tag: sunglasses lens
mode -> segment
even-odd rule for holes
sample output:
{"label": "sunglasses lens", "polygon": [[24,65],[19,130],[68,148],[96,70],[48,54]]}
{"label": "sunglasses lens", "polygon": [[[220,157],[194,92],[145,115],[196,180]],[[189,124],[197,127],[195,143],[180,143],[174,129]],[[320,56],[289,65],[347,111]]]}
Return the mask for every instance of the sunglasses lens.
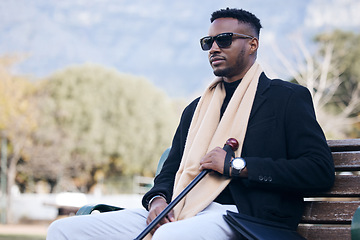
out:
{"label": "sunglasses lens", "polygon": [[229,47],[231,45],[232,41],[232,36],[230,35],[226,35],[225,34],[217,36],[216,41],[217,45],[221,48]]}
{"label": "sunglasses lens", "polygon": [[232,38],[233,34],[231,33],[223,33],[211,38],[210,36],[202,38],[200,41],[202,49],[205,51],[207,51],[211,49],[214,41],[215,40],[217,45],[221,48],[225,48],[230,46],[232,42]]}
{"label": "sunglasses lens", "polygon": [[212,37],[205,37],[200,40],[201,46],[204,51],[210,50],[212,46],[213,42],[214,41]]}

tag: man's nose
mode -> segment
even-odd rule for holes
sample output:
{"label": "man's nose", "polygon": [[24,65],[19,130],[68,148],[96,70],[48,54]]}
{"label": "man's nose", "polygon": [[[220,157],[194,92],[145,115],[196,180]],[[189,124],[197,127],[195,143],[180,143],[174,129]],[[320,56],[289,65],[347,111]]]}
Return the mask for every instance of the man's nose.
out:
{"label": "man's nose", "polygon": [[219,52],[220,50],[220,48],[217,44],[215,40],[212,44],[212,45],[209,51],[210,55],[212,53]]}

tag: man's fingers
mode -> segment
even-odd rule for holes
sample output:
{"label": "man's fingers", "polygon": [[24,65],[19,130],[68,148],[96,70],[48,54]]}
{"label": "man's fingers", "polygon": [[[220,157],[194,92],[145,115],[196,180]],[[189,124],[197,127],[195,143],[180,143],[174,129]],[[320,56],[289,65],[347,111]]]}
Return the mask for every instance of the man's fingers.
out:
{"label": "man's fingers", "polygon": [[174,212],[172,209],[168,214],[167,217],[168,218],[170,222],[174,222],[175,221]]}
{"label": "man's fingers", "polygon": [[[153,233],[162,225],[171,222],[175,221],[173,210],[168,214],[168,215],[161,219],[159,223],[151,230],[151,234],[155,234]],[[162,212],[164,208],[160,207],[156,207],[150,211],[147,219],[146,222],[148,225]]]}
{"label": "man's fingers", "polygon": [[[147,225],[148,225],[166,208],[167,204],[162,198],[156,198],[153,202],[150,207],[149,214],[146,220]],[[174,213],[172,209],[165,217],[161,219],[157,225],[151,230],[151,234],[155,234],[153,233],[162,225],[171,222],[175,222]]]}
{"label": "man's fingers", "polygon": [[149,213],[149,214],[147,218],[146,223],[149,225],[156,216],[156,214],[152,211],[150,212]]}
{"label": "man's fingers", "polygon": [[201,164],[199,170],[201,171],[207,169],[211,169],[212,166],[211,163],[203,163],[205,164]]}
{"label": "man's fingers", "polygon": [[158,224],[149,232],[153,235],[157,229],[162,225]]}

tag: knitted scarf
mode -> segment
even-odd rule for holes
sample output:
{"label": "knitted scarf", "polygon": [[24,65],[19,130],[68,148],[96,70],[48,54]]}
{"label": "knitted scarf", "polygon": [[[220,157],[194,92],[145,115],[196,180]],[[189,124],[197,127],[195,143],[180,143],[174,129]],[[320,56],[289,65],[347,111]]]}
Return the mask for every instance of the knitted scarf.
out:
{"label": "knitted scarf", "polygon": [[[204,155],[213,149],[218,146],[222,147],[228,138],[232,137],[237,139],[239,143],[239,148],[235,153],[236,158],[241,156],[241,151],[246,131],[250,113],[254,99],[260,75],[262,70],[259,64],[255,62],[246,74],[235,91],[220,121],[220,110],[226,94],[221,78],[216,78],[202,96],[195,111],[189,130],[181,163],[175,179],[173,199],[200,173],[199,168],[199,162]],[[208,174],[174,207],[175,219],[179,220],[188,218],[194,216],[208,206],[224,189],[231,180],[222,176],[213,174]]]}

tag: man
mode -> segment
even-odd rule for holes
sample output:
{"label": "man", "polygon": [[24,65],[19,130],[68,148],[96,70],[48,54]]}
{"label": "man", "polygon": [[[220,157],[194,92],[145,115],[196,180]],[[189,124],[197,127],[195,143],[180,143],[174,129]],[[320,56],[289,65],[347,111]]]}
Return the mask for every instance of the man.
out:
{"label": "man", "polygon": [[[156,177],[154,186],[143,198],[144,209],[128,210],[91,216],[74,217],[54,222],[48,231],[48,239],[133,239],[165,208],[172,198],[176,197],[193,178],[203,169],[210,169],[214,171],[207,175],[160,223],[152,232],[152,239],[235,239],[240,238],[223,219],[223,215],[229,210],[268,220],[286,224],[292,229],[296,229],[303,212],[303,202],[302,193],[331,187],[334,180],[334,168],[332,158],[323,133],[316,120],[309,91],[304,87],[279,80],[271,80],[266,77],[256,60],[261,25],[259,19],[247,11],[235,9],[223,9],[213,13],[208,36],[201,39],[200,43],[203,50],[208,51],[209,60],[214,73],[217,77],[203,95],[187,106],[183,113],[172,143],[172,148],[160,174]],[[236,138],[241,145],[235,153],[235,158],[229,157],[221,147],[229,137]]]}

